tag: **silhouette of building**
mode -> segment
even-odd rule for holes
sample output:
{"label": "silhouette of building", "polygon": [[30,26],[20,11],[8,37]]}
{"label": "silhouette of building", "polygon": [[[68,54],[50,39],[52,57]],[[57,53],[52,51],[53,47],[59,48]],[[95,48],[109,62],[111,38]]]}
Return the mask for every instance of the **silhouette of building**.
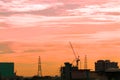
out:
{"label": "silhouette of building", "polygon": [[61,79],[64,80],[71,80],[71,76],[72,64],[71,64],[67,62],[63,64],[65,64],[65,66],[63,67],[61,67]]}
{"label": "silhouette of building", "polygon": [[110,62],[110,60],[97,60],[99,61],[95,62],[95,71],[90,71],[90,69],[78,69],[78,67],[74,67],[73,65],[68,62],[64,63],[65,66],[61,67],[61,80],[120,80],[120,75],[119,77],[120,73],[120,69],[118,67],[118,63],[116,62]]}
{"label": "silhouette of building", "polygon": [[65,64],[65,66],[63,67],[61,67],[61,80],[86,80],[84,79],[88,80],[89,76],[89,74],[90,70],[88,69],[78,69],[78,67],[71,66],[73,65],[68,62],[67,62],[63,64]]}
{"label": "silhouette of building", "polygon": [[110,62],[110,60],[97,60],[99,61],[95,62],[95,71],[98,72],[105,72],[107,69],[112,68],[119,68],[118,65],[118,63],[116,62]]}
{"label": "silhouette of building", "polygon": [[0,76],[3,77],[13,77],[14,75],[14,63],[10,62],[0,62]]}
{"label": "silhouette of building", "polygon": [[106,80],[120,80],[120,69],[118,68],[110,68],[105,71],[105,75],[106,75],[108,79]]}

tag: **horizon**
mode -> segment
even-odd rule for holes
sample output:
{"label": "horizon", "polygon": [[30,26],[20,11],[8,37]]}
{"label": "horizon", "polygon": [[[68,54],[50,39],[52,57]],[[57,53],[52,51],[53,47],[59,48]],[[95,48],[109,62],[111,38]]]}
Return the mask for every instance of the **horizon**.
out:
{"label": "horizon", "polygon": [[36,0],[32,1],[26,0],[1,0],[0,3],[1,7],[0,8],[0,62],[14,62],[15,64],[15,71],[17,71],[17,75],[28,76],[36,75],[37,74],[37,70],[38,56],[42,57],[41,58],[43,75],[49,75],[53,76],[55,75],[59,75],[59,68],[64,65],[64,62],[72,62],[75,58],[69,43],[70,40],[72,44],[77,55],[78,54],[79,54],[82,65],[84,65],[84,56],[87,55],[88,59],[88,68],[93,69],[94,69],[94,62],[100,59],[107,59],[112,61],[119,62],[118,63],[120,67],[120,59],[119,61],[120,51],[120,16],[120,0],[106,0],[102,1],[90,0],[72,0],[68,1],[64,0]]}
{"label": "horizon", "polygon": [[[85,67],[85,60],[83,65],[82,66],[80,62],[79,61],[78,70],[86,70],[87,69],[91,71],[95,71],[95,63],[99,61],[108,61],[118,63],[118,69],[120,69],[119,63],[115,61],[113,61],[106,59],[100,59],[94,62],[94,69],[91,69],[87,67],[88,65]],[[17,71],[14,70],[15,75],[16,73],[16,76],[29,77],[39,76],[38,75],[38,74],[29,75],[25,76],[23,75],[19,75],[18,76]],[[76,65],[76,63],[67,62],[64,62],[64,65],[60,66],[59,71],[60,71],[60,68],[65,67],[65,63],[73,64],[72,65],[72,67],[75,67]],[[40,77],[44,77],[48,76],[53,77],[60,76],[60,72],[59,73],[52,75],[43,75]],[[14,62],[0,62],[0,64],[5,63],[13,63],[14,65],[14,69],[15,69],[16,66]],[[37,69],[36,67],[37,71],[36,73],[38,73],[38,62],[37,64]],[[86,57],[87,59],[87,55],[85,55]],[[75,62],[75,58],[74,61]],[[39,55],[39,57],[40,57],[40,56]],[[38,59],[39,59],[39,58],[38,57]],[[84,57],[84,59],[85,59],[85,58]],[[88,64],[88,61],[87,62]],[[42,65],[42,64],[41,63],[41,65]]]}

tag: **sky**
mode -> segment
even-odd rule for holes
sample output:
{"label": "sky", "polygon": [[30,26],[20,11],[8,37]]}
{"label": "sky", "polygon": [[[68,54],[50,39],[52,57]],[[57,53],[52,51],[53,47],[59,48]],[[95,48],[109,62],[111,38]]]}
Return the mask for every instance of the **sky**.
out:
{"label": "sky", "polygon": [[[119,66],[120,59],[119,61],[120,51],[120,7],[120,0],[0,0],[0,62],[14,62],[15,64],[15,71],[17,75],[28,76],[32,76],[37,74],[37,69],[38,57],[41,56],[42,70],[43,75],[59,75],[59,71],[61,66],[64,66],[64,62],[69,62],[71,63],[75,58],[75,57],[70,46],[69,42],[70,40],[72,44],[76,53],[80,56],[81,64],[82,68],[84,68],[84,56],[87,55],[88,67],[89,68],[93,70],[94,70],[94,62],[95,62],[100,59],[109,59],[109,60],[118,62]],[[75,65],[75,63],[72,64]]]}

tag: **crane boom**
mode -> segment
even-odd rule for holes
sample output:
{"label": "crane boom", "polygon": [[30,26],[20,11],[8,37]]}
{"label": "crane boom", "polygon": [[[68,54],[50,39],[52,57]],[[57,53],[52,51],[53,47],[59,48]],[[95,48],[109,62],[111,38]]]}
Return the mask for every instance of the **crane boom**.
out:
{"label": "crane boom", "polygon": [[78,64],[80,60],[78,55],[78,57],[77,57],[73,47],[70,41],[69,43],[70,45],[74,54],[76,61],[76,67],[78,67]]}
{"label": "crane boom", "polygon": [[70,45],[74,54],[74,55],[77,60],[77,57],[74,49],[71,42],[69,42]]}

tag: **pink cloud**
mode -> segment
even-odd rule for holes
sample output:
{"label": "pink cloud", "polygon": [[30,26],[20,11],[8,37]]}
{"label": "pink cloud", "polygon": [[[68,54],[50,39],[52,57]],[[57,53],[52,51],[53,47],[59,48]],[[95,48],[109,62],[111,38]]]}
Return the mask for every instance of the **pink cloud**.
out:
{"label": "pink cloud", "polygon": [[90,38],[95,39],[99,41],[100,39],[100,41],[103,40],[103,41],[106,40],[120,39],[120,35],[116,35],[116,34],[120,34],[120,30],[116,30],[114,31],[106,31],[100,32],[93,34],[89,34]]}
{"label": "pink cloud", "polygon": [[[31,3],[30,2],[26,0],[22,0],[18,1],[17,0],[13,0],[10,2],[7,1],[7,2],[0,1],[1,7],[0,9],[4,9],[5,11],[18,12],[22,12],[35,11],[47,9],[47,8],[55,6],[54,7],[61,5],[63,4],[61,3],[57,3],[51,4],[53,3],[49,4],[51,3],[47,4],[49,3],[41,3],[37,4],[39,3],[33,3],[35,2]],[[8,10],[8,8],[9,8],[9,9]]]}
{"label": "pink cloud", "polygon": [[[53,3],[48,3],[51,2],[47,0],[45,1],[39,1],[37,0],[33,2],[33,1],[24,0],[20,1],[13,0],[9,2],[8,1],[2,2],[4,1],[0,1],[1,7],[0,9],[2,10],[1,15],[5,17],[5,19],[0,19],[6,21],[3,23],[10,24],[14,27],[16,26],[27,27],[31,27],[39,25],[42,23],[42,26],[47,26],[53,24],[58,24],[56,25],[65,24],[101,24],[114,23],[118,23],[120,22],[119,17],[119,15],[108,15],[108,13],[119,13],[119,1],[115,2],[116,1],[107,0],[109,1],[93,1],[95,0],[89,1],[85,1],[77,0],[72,2],[70,1],[58,1],[54,0]],[[117,7],[113,6],[116,5]],[[85,5],[83,5],[83,4],[87,4]],[[38,3],[33,3],[36,2]],[[81,7],[81,3],[82,5]],[[8,3],[5,3],[6,2]]]}
{"label": "pink cloud", "polygon": [[119,1],[115,2],[109,2],[102,4],[98,5],[100,4],[95,4],[87,5],[81,8],[81,7],[74,9],[69,10],[67,11],[71,13],[69,14],[76,16],[74,15],[78,15],[79,17],[79,15],[86,16],[90,17],[91,19],[100,20],[107,20],[105,21],[110,20],[117,22],[116,21],[116,19],[119,23],[119,15],[112,15],[112,16],[108,14],[106,16],[106,13],[119,13],[120,9],[119,3],[120,3]]}

